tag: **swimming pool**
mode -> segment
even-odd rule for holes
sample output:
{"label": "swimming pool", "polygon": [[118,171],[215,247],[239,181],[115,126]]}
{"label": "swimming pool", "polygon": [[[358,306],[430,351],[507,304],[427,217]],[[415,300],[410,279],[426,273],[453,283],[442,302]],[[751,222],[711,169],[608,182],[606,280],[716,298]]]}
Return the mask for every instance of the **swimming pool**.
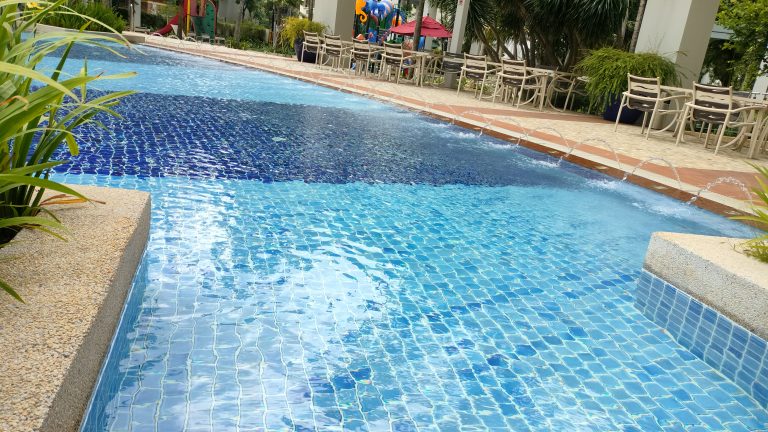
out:
{"label": "swimming pool", "polygon": [[768,413],[749,396],[680,346],[633,307],[633,293],[650,233],[658,230],[739,236],[748,234],[746,228],[719,217],[570,164],[554,167],[549,157],[377,102],[239,67],[146,48],[146,54],[116,61],[85,50],[91,70],[137,70],[140,78],[106,84],[141,90],[118,107],[124,120],[106,119],[107,130],[84,130],[82,154],[55,175],[66,182],[146,190],[153,194],[151,240],[82,430],[516,430],[756,430],[768,423]]}

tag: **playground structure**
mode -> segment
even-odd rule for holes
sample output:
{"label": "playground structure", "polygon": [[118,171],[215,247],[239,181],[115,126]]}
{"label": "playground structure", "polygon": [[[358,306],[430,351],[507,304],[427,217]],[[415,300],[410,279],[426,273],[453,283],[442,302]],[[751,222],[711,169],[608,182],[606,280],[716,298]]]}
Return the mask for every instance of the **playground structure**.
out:
{"label": "playground structure", "polygon": [[355,11],[355,38],[361,35],[373,43],[377,43],[386,39],[389,35],[390,28],[403,24],[406,18],[405,13],[395,6],[391,0],[356,0]]}
{"label": "playground structure", "polygon": [[215,40],[218,10],[218,4],[213,0],[195,0],[184,0],[183,7],[184,13],[176,15],[170,19],[166,25],[152,34],[157,35],[165,35],[172,31],[175,31],[175,26],[181,25],[185,35],[189,35],[191,30],[197,38],[207,35],[211,41]]}

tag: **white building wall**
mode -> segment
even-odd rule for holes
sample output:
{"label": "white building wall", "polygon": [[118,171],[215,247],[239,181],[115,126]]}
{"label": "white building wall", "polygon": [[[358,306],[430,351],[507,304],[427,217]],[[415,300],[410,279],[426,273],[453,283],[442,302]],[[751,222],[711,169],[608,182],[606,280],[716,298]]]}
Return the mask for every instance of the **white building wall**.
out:
{"label": "white building wall", "polygon": [[315,0],[313,20],[325,24],[328,28],[328,33],[339,35],[345,40],[351,40],[353,36],[353,31],[355,15],[355,0]]}
{"label": "white building wall", "polygon": [[692,83],[697,81],[700,74],[719,4],[719,0],[648,0],[637,44],[636,52],[656,52],[668,58],[676,63],[683,87],[690,87]]}

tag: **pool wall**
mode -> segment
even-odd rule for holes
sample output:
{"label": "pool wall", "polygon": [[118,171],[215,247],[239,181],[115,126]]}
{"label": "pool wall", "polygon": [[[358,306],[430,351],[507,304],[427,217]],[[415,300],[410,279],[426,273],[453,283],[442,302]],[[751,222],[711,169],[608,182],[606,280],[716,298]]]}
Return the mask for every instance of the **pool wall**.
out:
{"label": "pool wall", "polygon": [[[738,278],[701,257],[696,264],[693,252],[682,250],[666,255],[667,266],[662,266],[658,251],[658,244],[663,242],[659,237],[670,236],[670,233],[656,233],[652,241],[646,261],[646,267],[638,281],[635,297],[635,305],[644,315],[663,328],[673,339],[740,387],[763,406],[768,406],[768,344],[765,339],[752,332],[726,315],[734,316],[732,312],[723,309],[723,305],[740,297],[744,300],[742,309],[752,313],[762,300],[754,291],[750,292],[743,288],[748,282],[739,283]],[[720,292],[721,301],[704,295],[708,290]],[[677,273],[676,286],[666,280],[671,278],[665,275]],[[751,328],[762,328],[761,322],[752,322]],[[763,267],[757,266],[757,272],[765,272]],[[763,316],[757,320],[768,321],[768,316]],[[699,241],[710,242],[716,237]],[[665,273],[664,278],[654,273]],[[744,319],[737,316],[736,321]],[[738,253],[731,248],[731,252]]]}

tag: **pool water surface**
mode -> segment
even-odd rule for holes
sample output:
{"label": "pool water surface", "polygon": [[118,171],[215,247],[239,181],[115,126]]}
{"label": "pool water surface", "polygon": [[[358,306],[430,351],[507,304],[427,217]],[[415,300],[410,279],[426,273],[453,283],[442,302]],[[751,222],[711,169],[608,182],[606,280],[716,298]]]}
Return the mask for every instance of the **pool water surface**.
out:
{"label": "pool water surface", "polygon": [[403,430],[626,431],[761,430],[768,424],[768,413],[758,402],[675,342],[633,306],[633,294],[650,234],[657,230],[747,237],[748,228],[656,194],[567,163],[555,167],[550,157],[383,104],[269,74],[144,47],[144,53],[117,60],[83,49],[74,55],[88,58],[90,70],[139,72],[138,78],[96,85],[102,91],[136,87],[140,92],[117,107],[124,119],[103,119],[107,128],[82,131],[82,154],[58,170],[55,178],[71,183],[140,189],[153,194],[151,239],[82,429],[86,431],[267,430]]}

